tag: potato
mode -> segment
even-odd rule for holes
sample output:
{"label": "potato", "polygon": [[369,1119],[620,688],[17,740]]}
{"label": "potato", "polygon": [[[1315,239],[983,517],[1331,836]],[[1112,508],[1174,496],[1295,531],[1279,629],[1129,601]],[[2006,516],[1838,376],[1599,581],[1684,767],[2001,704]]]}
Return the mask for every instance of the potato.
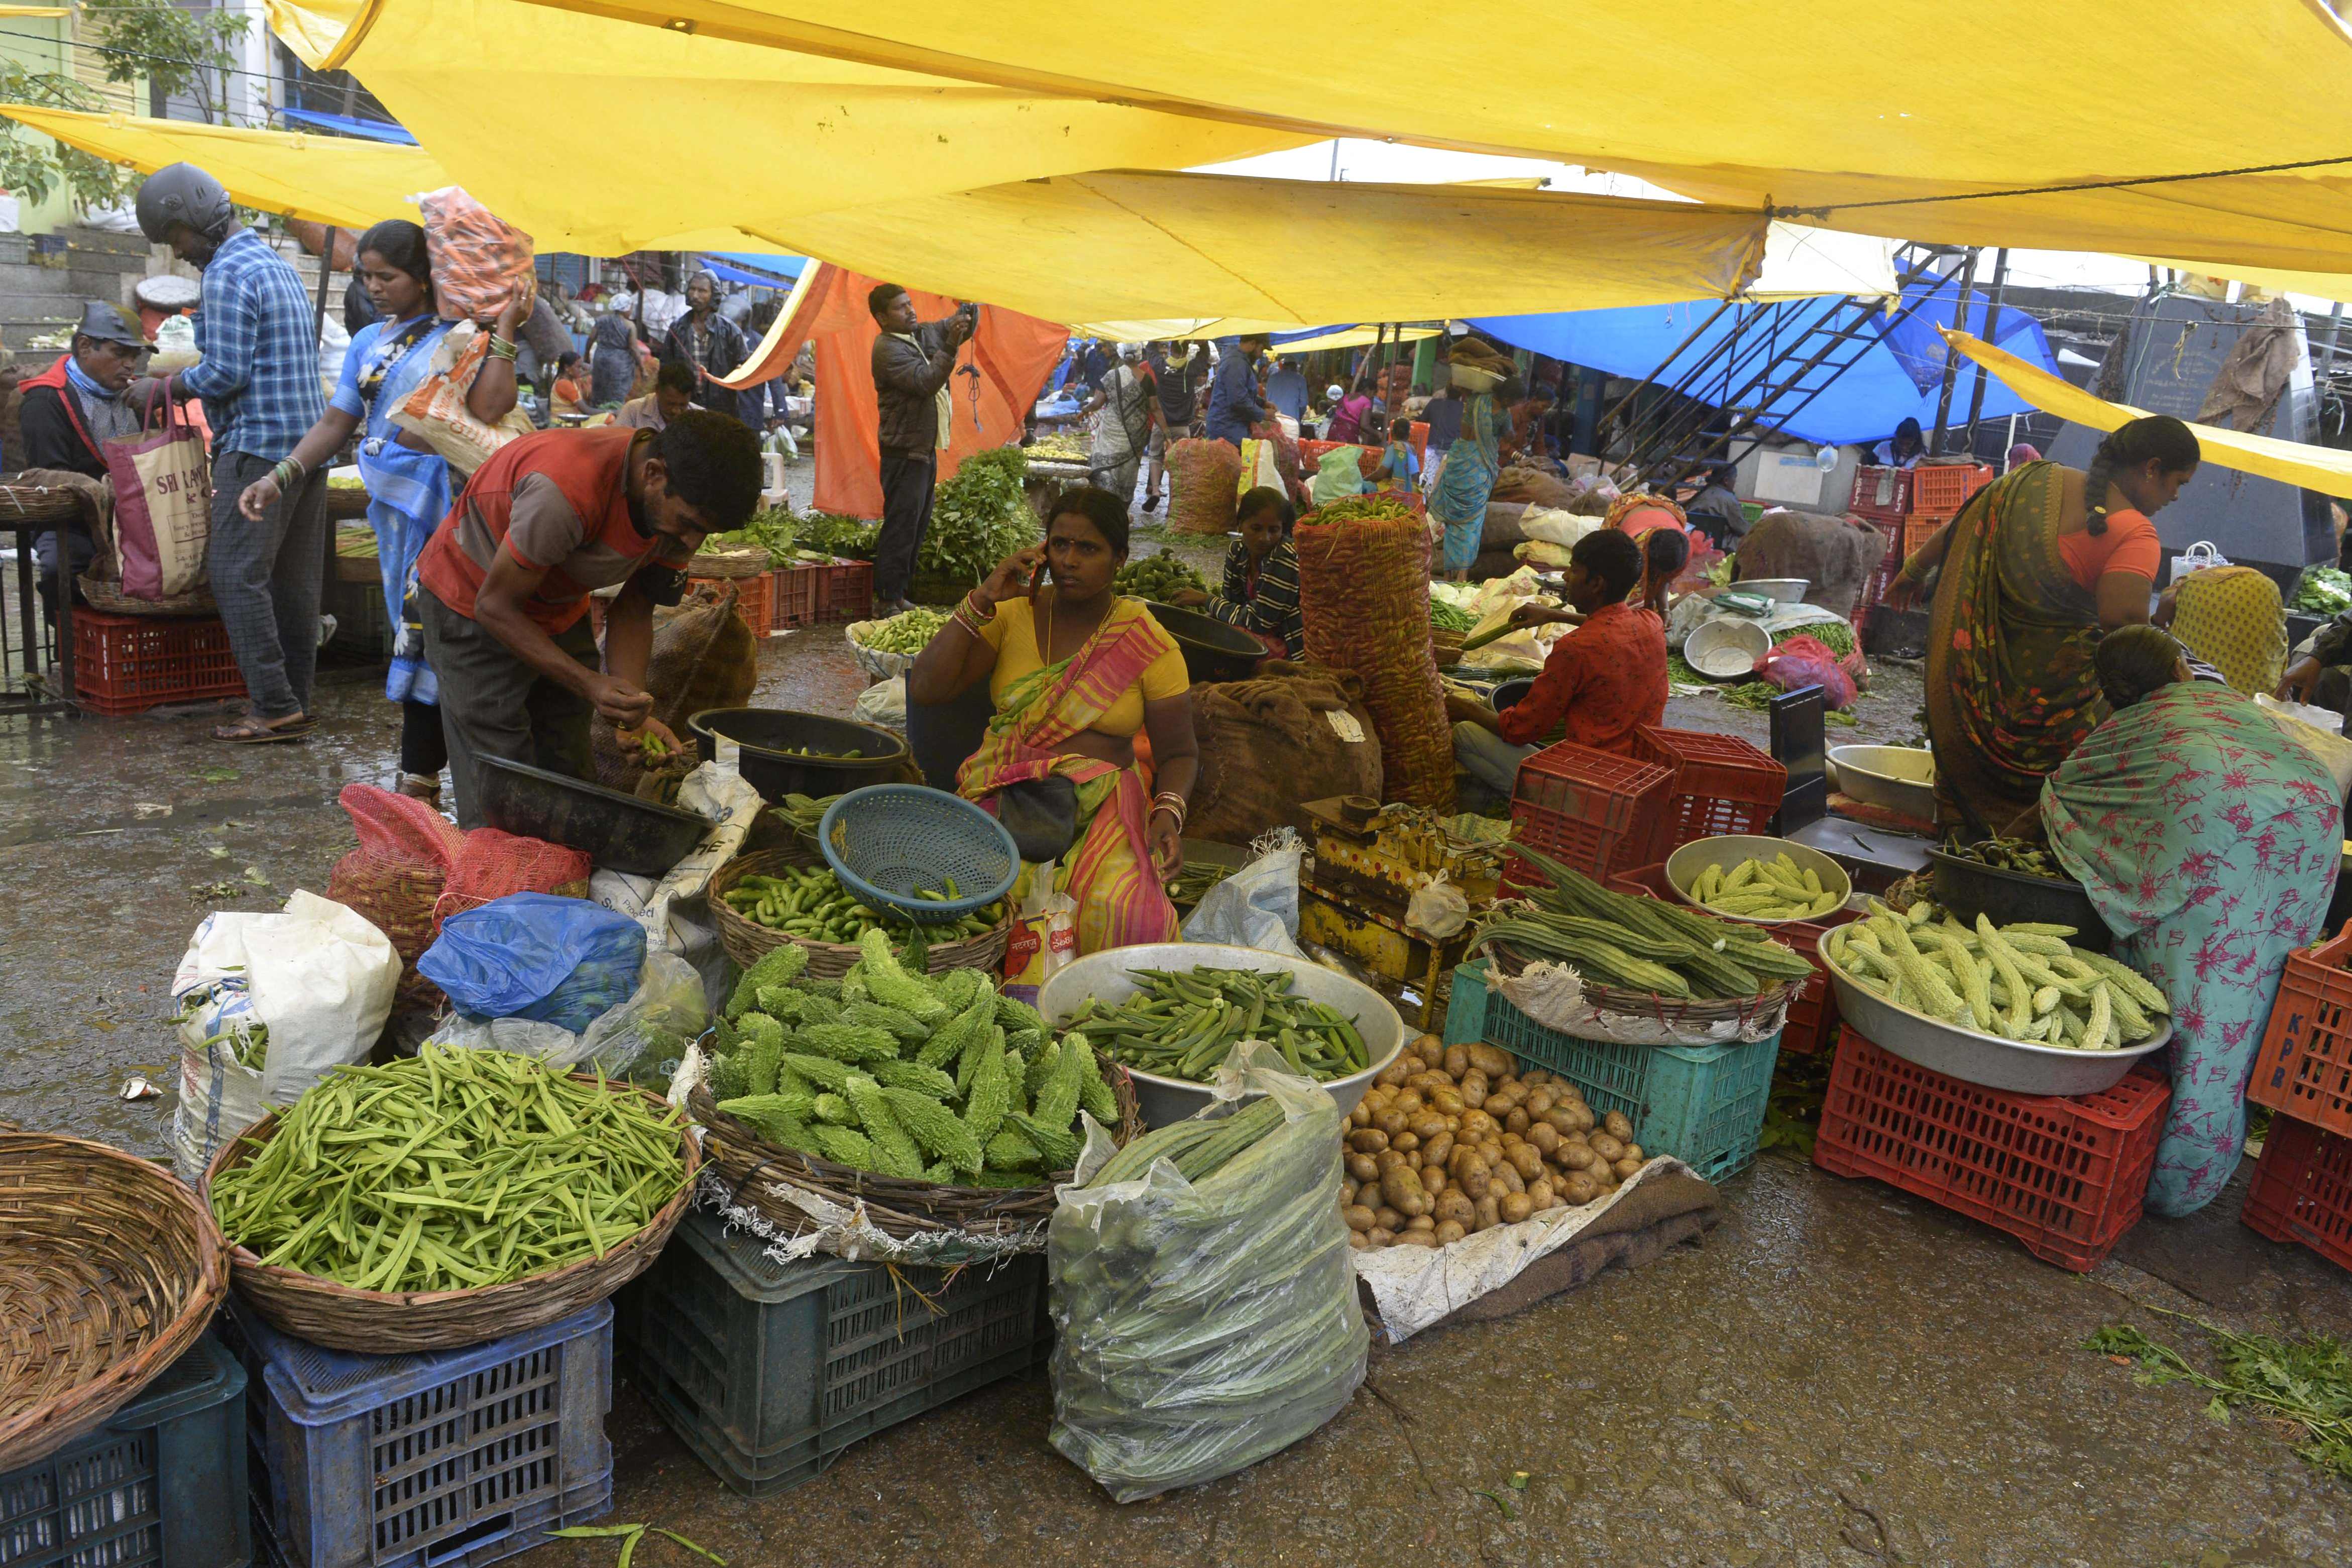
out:
{"label": "potato", "polygon": [[1622,1156],[1624,1146],[1618,1139],[1605,1132],[1597,1132],[1591,1135],[1588,1141],[1594,1154],[1604,1161],[1612,1163]]}
{"label": "potato", "polygon": [[1464,1239],[1468,1233],[1466,1226],[1461,1222],[1450,1220],[1439,1223],[1433,1234],[1440,1247]]}
{"label": "potato", "polygon": [[1462,1192],[1475,1202],[1486,1198],[1494,1179],[1484,1159],[1473,1152],[1461,1159],[1453,1174]]}
{"label": "potato", "polygon": [[1402,1152],[1412,1153],[1415,1152],[1422,1147],[1422,1141],[1409,1130],[1396,1133],[1391,1142],[1391,1148]]}
{"label": "potato", "polygon": [[1466,1104],[1474,1106],[1482,1105],[1491,1092],[1490,1083],[1486,1076],[1474,1069],[1461,1077],[1457,1086]]}
{"label": "potato", "polygon": [[1342,1216],[1349,1230],[1357,1232],[1369,1232],[1380,1223],[1376,1210],[1360,1204],[1349,1204],[1343,1208]]}
{"label": "potato", "polygon": [[1589,1146],[1581,1142],[1568,1142],[1560,1144],[1556,1154],[1556,1162],[1571,1172],[1582,1170],[1593,1163],[1596,1157]]}
{"label": "potato", "polygon": [[1524,1181],[1534,1181],[1542,1174],[1543,1165],[1541,1152],[1533,1144],[1522,1143],[1509,1152],[1511,1165]]}
{"label": "potato", "polygon": [[1393,1239],[1397,1245],[1434,1249],[1440,1245],[1433,1230],[1409,1230],[1399,1235]]}
{"label": "potato", "polygon": [[1431,1091],[1429,1104],[1434,1111],[1449,1117],[1458,1117],[1466,1108],[1457,1087],[1449,1082],[1446,1087]]}
{"label": "potato", "polygon": [[1575,1113],[1567,1107],[1556,1105],[1545,1114],[1544,1120],[1557,1131],[1565,1135],[1581,1131],[1578,1124]]}
{"label": "potato", "polygon": [[1498,1092],[1491,1092],[1479,1108],[1490,1118],[1499,1124],[1515,1108],[1507,1097]]}
{"label": "potato", "polygon": [[1450,1184],[1450,1180],[1442,1166],[1424,1165],[1419,1173],[1424,1190],[1433,1197],[1446,1190]]}
{"label": "potato", "polygon": [[1471,1228],[1475,1231],[1482,1231],[1490,1228],[1499,1223],[1498,1199],[1493,1194],[1478,1199],[1475,1205],[1475,1217]]}
{"label": "potato", "polygon": [[1433,1230],[1435,1224],[1433,1217],[1427,1215],[1416,1216],[1410,1220],[1406,1227],[1407,1231],[1423,1231]]}
{"label": "potato", "polygon": [[1612,1167],[1612,1172],[1622,1180],[1629,1180],[1641,1170],[1642,1163],[1630,1158],[1620,1158]]}
{"label": "potato", "polygon": [[1447,1047],[1439,1034],[1426,1032],[1414,1038],[1409,1049],[1432,1067],[1442,1066]]}
{"label": "potato", "polygon": [[1405,1153],[1390,1148],[1372,1156],[1377,1169],[1383,1175],[1393,1167],[1406,1163]]}
{"label": "potato", "polygon": [[1539,1213],[1553,1207],[1558,1201],[1556,1188],[1551,1181],[1547,1178],[1529,1182],[1527,1194],[1532,1205],[1535,1212]]}
{"label": "potato", "polygon": [[1562,1131],[1589,1131],[1596,1125],[1596,1120],[1590,1107],[1579,1100],[1562,1108],[1556,1108],[1555,1116],[1563,1110],[1569,1119],[1569,1125]]}
{"label": "potato", "polygon": [[1538,1122],[1528,1129],[1526,1134],[1527,1141],[1548,1158],[1560,1146],[1560,1135],[1556,1128],[1546,1122]]}
{"label": "potato", "polygon": [[1409,1086],[1398,1093],[1391,1102],[1391,1108],[1405,1115],[1409,1128],[1411,1121],[1423,1111],[1425,1103],[1421,1091]]}
{"label": "potato", "polygon": [[1504,1223],[1516,1223],[1527,1219],[1534,1211],[1532,1201],[1526,1193],[1512,1193],[1505,1195],[1498,1201],[1498,1214]]}
{"label": "potato", "polygon": [[1490,1173],[1493,1183],[1499,1184],[1499,1190],[1513,1193],[1524,1192],[1525,1181],[1517,1169],[1507,1160],[1496,1162],[1492,1167]]}
{"label": "potato", "polygon": [[1427,1214],[1431,1201],[1421,1183],[1416,1170],[1401,1165],[1391,1168],[1383,1174],[1381,1190],[1390,1205],[1409,1217]]}
{"label": "potato", "polygon": [[1361,1184],[1352,1179],[1344,1179],[1342,1184],[1340,1194],[1340,1204],[1343,1208],[1355,1202]]}
{"label": "potato", "polygon": [[1465,1047],[1470,1066],[1494,1079],[1514,1074],[1517,1065],[1514,1058],[1494,1046],[1483,1043],[1471,1043]]}
{"label": "potato", "polygon": [[1552,1109],[1557,1100],[1555,1096],[1547,1088],[1535,1088],[1530,1090],[1523,1103],[1531,1119],[1541,1119]]}
{"label": "potato", "polygon": [[1373,1155],[1359,1152],[1351,1152],[1347,1157],[1346,1166],[1349,1176],[1360,1184],[1377,1183],[1380,1172]]}
{"label": "potato", "polygon": [[1503,1120],[1506,1130],[1517,1133],[1526,1132],[1531,1125],[1531,1119],[1524,1107],[1513,1106]]}
{"label": "potato", "polygon": [[1349,1136],[1349,1146],[1358,1153],[1375,1154],[1390,1147],[1389,1133],[1376,1127],[1366,1127],[1355,1130]]}
{"label": "potato", "polygon": [[1425,1140],[1422,1149],[1423,1168],[1434,1165],[1444,1169],[1456,1143],[1454,1133],[1443,1130],[1441,1123],[1441,1130]]}
{"label": "potato", "polygon": [[1630,1141],[1634,1133],[1629,1118],[1623,1112],[1612,1110],[1602,1121],[1602,1126],[1609,1135],[1622,1142]]}
{"label": "potato", "polygon": [[1444,1117],[1433,1111],[1423,1110],[1412,1116],[1408,1125],[1408,1131],[1424,1142],[1433,1138],[1445,1131],[1445,1121]]}
{"label": "potato", "polygon": [[1374,1113],[1373,1128],[1393,1139],[1396,1133],[1405,1130],[1409,1122],[1407,1116],[1391,1104]]}
{"label": "potato", "polygon": [[1592,1201],[1600,1194],[1601,1189],[1592,1177],[1580,1171],[1571,1173],[1565,1179],[1559,1195],[1569,1205],[1580,1206]]}
{"label": "potato", "polygon": [[1634,1160],[1638,1163],[1643,1162],[1646,1157],[1641,1146],[1628,1142],[1623,1145],[1621,1158]]}
{"label": "potato", "polygon": [[1517,1079],[1506,1078],[1496,1081],[1496,1090],[1505,1096],[1515,1107],[1523,1106],[1533,1091]]}
{"label": "potato", "polygon": [[1362,1128],[1370,1125],[1372,1111],[1369,1102],[1361,1100],[1349,1110],[1349,1119],[1351,1125],[1356,1128]]}
{"label": "potato", "polygon": [[1478,1139],[1497,1129],[1498,1125],[1494,1118],[1483,1110],[1472,1109],[1462,1112],[1460,1134],[1465,1138]]}
{"label": "potato", "polygon": [[1370,1247],[1378,1247],[1391,1245],[1394,1239],[1394,1234],[1384,1227],[1377,1227],[1369,1233],[1363,1233],[1367,1246]]}
{"label": "potato", "polygon": [[1376,1209],[1376,1227],[1392,1232],[1401,1231],[1405,1227],[1408,1216],[1390,1205],[1383,1205]]}
{"label": "potato", "polygon": [[1402,1084],[1413,1069],[1415,1058],[1402,1053],[1377,1075],[1374,1081],[1378,1085],[1391,1086]]}
{"label": "potato", "polygon": [[1475,1218],[1475,1206],[1472,1200],[1457,1189],[1451,1189],[1438,1195],[1432,1213],[1441,1225],[1449,1221],[1468,1225]]}

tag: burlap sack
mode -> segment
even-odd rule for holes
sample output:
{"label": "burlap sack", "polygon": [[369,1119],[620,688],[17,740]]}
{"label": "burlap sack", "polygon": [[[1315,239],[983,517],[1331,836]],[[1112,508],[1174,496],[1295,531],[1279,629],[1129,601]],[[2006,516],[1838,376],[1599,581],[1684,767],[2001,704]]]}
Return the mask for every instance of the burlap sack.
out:
{"label": "burlap sack", "polygon": [[1250,681],[1193,686],[1192,696],[1200,761],[1186,830],[1187,836],[1241,846],[1276,826],[1307,826],[1298,804],[1348,794],[1383,798],[1380,746],[1370,711],[1363,706],[1361,682],[1351,673],[1275,661]]}
{"label": "burlap sack", "polygon": [[[694,589],[674,608],[656,610],[646,685],[653,699],[652,716],[669,727],[684,744],[694,744],[685,723],[689,715],[707,710],[747,705],[757,681],[757,642],[744,620],[735,613],[737,589],[730,580],[723,589],[706,585]],[[633,749],[625,751],[616,742],[614,726],[600,715],[592,721],[592,745],[598,783],[634,795],[643,773]]]}

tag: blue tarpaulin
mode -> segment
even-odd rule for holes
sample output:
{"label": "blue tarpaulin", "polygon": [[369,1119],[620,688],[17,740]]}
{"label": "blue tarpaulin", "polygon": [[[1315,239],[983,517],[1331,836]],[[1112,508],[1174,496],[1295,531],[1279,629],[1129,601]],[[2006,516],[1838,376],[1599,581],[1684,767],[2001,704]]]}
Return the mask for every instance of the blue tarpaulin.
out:
{"label": "blue tarpaulin", "polygon": [[415,138],[404,128],[396,123],[287,107],[275,110],[280,117],[299,126],[308,126],[389,143],[415,145]]}
{"label": "blue tarpaulin", "polygon": [[722,280],[756,287],[782,288],[796,280],[805,264],[804,257],[738,253],[703,253],[700,264]]}
{"label": "blue tarpaulin", "polygon": [[[1832,296],[1736,307],[1717,319],[1697,339],[1675,352],[1717,309],[1715,301],[1474,320],[1472,324],[1505,343],[1628,378],[1656,375],[1661,386],[1670,386],[1737,330],[1743,342],[1799,342],[1777,374],[1785,376],[1824,346],[1847,301]],[[1937,327],[1954,325],[1957,283],[1916,286],[1891,312],[1863,331],[1874,340],[1843,374],[1830,381],[1827,369],[1852,354],[1852,343],[1837,347],[1800,384],[1822,389],[1808,401],[1803,390],[1783,392],[1764,413],[1762,423],[1798,438],[1828,445],[1883,440],[1907,416],[1933,427],[1946,352]],[[2059,370],[2039,322],[2010,308],[1998,317],[1998,346],[2055,375]],[[1736,353],[1716,359],[1688,390],[1703,402],[1733,400],[1769,356],[1759,352],[1728,373],[1725,364]],[[2032,407],[1994,379],[1987,382],[1981,414],[1988,418],[2031,412]],[[1965,364],[1954,388],[1953,417],[1965,421],[1979,372]],[[1983,337],[1987,305],[1980,299],[1971,305],[1967,330]],[[1659,372],[1670,353],[1675,363]]]}

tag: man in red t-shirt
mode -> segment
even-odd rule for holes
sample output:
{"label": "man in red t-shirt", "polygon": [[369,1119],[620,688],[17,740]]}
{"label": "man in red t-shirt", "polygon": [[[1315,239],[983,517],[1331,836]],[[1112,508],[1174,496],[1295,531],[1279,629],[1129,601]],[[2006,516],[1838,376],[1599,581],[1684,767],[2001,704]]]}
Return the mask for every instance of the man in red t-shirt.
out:
{"label": "man in red t-shirt", "polygon": [[[482,825],[478,758],[498,756],[584,778],[591,774],[589,715],[601,712],[632,742],[649,731],[675,747],[677,739],[651,716],[652,698],[645,689],[655,605],[678,603],[688,563],[706,533],[739,528],[755,510],[761,482],[758,438],[734,416],[695,409],[669,421],[660,432],[617,427],[537,432],[503,447],[476,471],[419,558],[417,600],[427,660],[437,679],[459,826]],[[601,656],[586,617],[591,591],[616,585]]]}
{"label": "man in red t-shirt", "polygon": [[1667,693],[1666,650],[1663,623],[1654,612],[1625,602],[1642,576],[1643,550],[1625,533],[1607,530],[1590,534],[1574,545],[1565,584],[1573,615],[1530,604],[1514,612],[1513,624],[1521,626],[1580,620],[1580,625],[1559,639],[1527,697],[1500,713],[1471,699],[1448,697],[1457,759],[1464,768],[1507,797],[1512,795],[1518,763],[1539,748],[1538,742],[1564,721],[1567,741],[1604,752],[1630,753],[1635,729],[1662,722]]}

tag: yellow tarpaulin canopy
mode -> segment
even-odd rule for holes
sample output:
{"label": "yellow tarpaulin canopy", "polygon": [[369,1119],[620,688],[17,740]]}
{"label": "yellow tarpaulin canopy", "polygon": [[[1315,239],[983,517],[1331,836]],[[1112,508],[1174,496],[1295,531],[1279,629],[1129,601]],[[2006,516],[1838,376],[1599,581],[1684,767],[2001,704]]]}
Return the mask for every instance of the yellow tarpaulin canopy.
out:
{"label": "yellow tarpaulin canopy", "polygon": [[2190,274],[2225,277],[2276,293],[2298,294],[2352,303],[2352,272],[2320,273],[2239,267],[2217,267],[2213,265],[2153,258],[2134,257],[2127,258]]}
{"label": "yellow tarpaulin canopy", "polygon": [[[2352,453],[2192,423],[2189,426],[2200,442],[2205,462],[2352,500]],[[1944,336],[1952,346],[1987,369],[2013,392],[2044,412],[2105,432],[2144,416],[2146,411],[2106,401],[1971,335],[1945,329]]]}
{"label": "yellow tarpaulin canopy", "polygon": [[350,228],[363,228],[385,217],[419,217],[410,196],[454,183],[431,154],[419,148],[358,140],[5,104],[0,112],[75,148],[149,173],[173,162],[193,162],[215,174],[241,205]]}
{"label": "yellow tarpaulin canopy", "polygon": [[[1545,157],[1640,175],[1703,200],[1796,207],[1928,197],[1936,205],[1856,208],[1799,221],[1924,240],[2162,255],[2284,269],[2341,271],[2352,248],[2352,162],[2320,170],[2033,195],[1989,193],[2352,158],[2352,35],[2326,0],[2140,0],[2129,5],[1988,0],[1968,7],[1965,39],[1940,38],[1941,9],[1884,0],[1813,0],[1790,7],[1727,7],[1717,0],[1463,0],[1412,40],[1411,90],[1348,52],[1250,47],[1267,25],[1260,0],[1198,0],[1180,13],[1103,0],[913,0],[845,13],[835,0],[541,0],[544,5],[1034,93],[1108,100],[1295,133],[1382,138],[1480,152]],[[1673,85],[1639,81],[1612,90],[1612,62],[1655,61]],[[377,0],[396,14],[412,0]]]}
{"label": "yellow tarpaulin canopy", "polygon": [[1297,144],[1297,136],[1093,101],[1039,95],[688,36],[502,0],[383,0],[374,5],[268,0],[271,26],[309,66],[349,68],[469,192],[545,248],[607,256],[636,249],[795,249],[779,237],[791,218],[879,197],[911,197],[1106,166],[1162,168],[1224,161]]}

